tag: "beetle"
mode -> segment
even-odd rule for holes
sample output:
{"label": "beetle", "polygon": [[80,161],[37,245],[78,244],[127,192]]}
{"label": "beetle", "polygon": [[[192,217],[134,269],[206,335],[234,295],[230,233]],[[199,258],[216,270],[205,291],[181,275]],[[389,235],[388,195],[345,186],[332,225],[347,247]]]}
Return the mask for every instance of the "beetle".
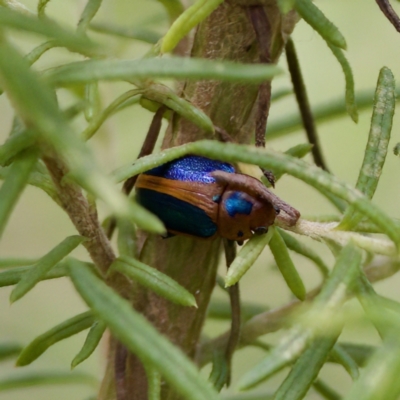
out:
{"label": "beetle", "polygon": [[209,239],[218,236],[241,243],[252,236],[266,233],[282,209],[287,215],[287,225],[294,225],[300,216],[299,212],[284,202],[271,192],[258,180],[248,175],[238,173],[232,164],[195,155],[188,155],[156,167],[140,175],[136,183],[136,197],[137,201],[160,218],[166,226],[169,236],[180,234]]}

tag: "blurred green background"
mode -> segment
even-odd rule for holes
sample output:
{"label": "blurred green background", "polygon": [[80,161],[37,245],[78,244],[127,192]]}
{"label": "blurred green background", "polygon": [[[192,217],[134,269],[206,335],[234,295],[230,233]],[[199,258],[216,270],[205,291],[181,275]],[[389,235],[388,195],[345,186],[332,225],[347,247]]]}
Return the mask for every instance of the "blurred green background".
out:
{"label": "blurred green background", "polygon": [[[357,90],[374,89],[381,66],[388,66],[396,78],[400,77],[400,36],[381,13],[374,1],[353,0],[349,1],[316,1],[317,6],[336,24],[347,39],[348,49],[346,55],[352,65]],[[41,283],[20,301],[10,307],[8,299],[10,288],[0,288],[0,342],[11,341],[26,345],[36,336],[69,317],[87,309],[68,280],[64,278]],[[35,188],[27,188],[12,216],[0,243],[0,257],[39,257],[75,231],[67,216],[43,193]],[[296,29],[293,37],[298,53],[311,104],[326,103],[344,95],[344,79],[340,66],[318,34],[301,21]],[[322,147],[330,170],[343,181],[354,184],[357,178],[368,134],[371,110],[361,111],[357,126],[347,117],[318,125]],[[108,172],[135,159],[152,115],[138,105],[125,110],[108,120],[90,144]],[[267,249],[241,282],[242,299],[260,303],[266,307],[283,306],[291,297]],[[163,7],[155,0],[105,0],[95,20],[133,28],[145,25],[162,34],[168,26]],[[334,213],[332,206],[313,189],[289,177],[283,177],[276,189],[277,194],[300,210],[303,216]],[[400,164],[400,160],[390,151],[374,202],[394,218],[400,218]],[[71,361],[83,343],[85,332],[54,346],[25,370],[67,371]],[[54,386],[0,393],[0,399],[14,400],[25,399],[85,399],[94,393],[93,388],[85,386]],[[74,27],[85,5],[85,0],[52,0],[48,6],[48,15],[66,26]],[[91,36],[105,45],[121,58],[131,58],[143,55],[148,46],[135,40],[112,38],[90,32]],[[361,320],[347,326],[342,339],[370,343],[378,342],[377,336],[368,322]],[[236,352],[233,381],[262,358],[263,352],[252,347]],[[351,383],[349,378],[340,366],[329,365],[322,370],[322,374],[340,393],[345,393]],[[293,254],[295,263],[309,290],[320,282],[319,273],[309,261]],[[64,50],[54,49],[46,53],[34,67],[40,70],[80,57],[70,55]],[[103,372],[106,341],[104,345],[89,359],[77,368],[101,378]],[[7,137],[12,121],[12,111],[6,96],[0,96],[0,143]],[[284,98],[271,107],[270,121],[277,121],[296,111],[296,104],[292,98]],[[283,150],[306,141],[304,133],[299,131],[268,143],[274,149]],[[400,278],[396,276],[375,286],[377,291],[400,301]],[[16,32],[12,39],[25,54],[45,39]],[[104,107],[117,96],[125,86],[121,84],[101,84]],[[212,337],[228,328],[227,322],[208,321],[204,332]],[[24,371],[16,371],[12,361],[0,363],[0,378]],[[331,264],[332,258],[324,245],[305,240]],[[286,74],[273,81],[273,90],[290,86],[290,77]],[[273,389],[284,377],[285,371],[256,390]],[[400,140],[398,132],[399,118],[395,115],[390,149]],[[60,102],[66,107],[76,100],[68,91],[60,91]],[[73,121],[78,132],[86,125],[83,117]],[[37,0],[23,0],[23,4],[35,11]],[[275,343],[280,337],[279,332],[265,338],[267,343]],[[214,296],[221,299],[226,295],[217,287]],[[307,398],[316,399],[321,398],[311,390]],[[347,307],[357,309],[355,302],[349,302]],[[83,258],[87,255],[81,250],[75,254]],[[394,4],[395,9],[400,13],[400,4]],[[286,69],[284,57],[280,64]],[[106,215],[100,204],[101,216]]]}

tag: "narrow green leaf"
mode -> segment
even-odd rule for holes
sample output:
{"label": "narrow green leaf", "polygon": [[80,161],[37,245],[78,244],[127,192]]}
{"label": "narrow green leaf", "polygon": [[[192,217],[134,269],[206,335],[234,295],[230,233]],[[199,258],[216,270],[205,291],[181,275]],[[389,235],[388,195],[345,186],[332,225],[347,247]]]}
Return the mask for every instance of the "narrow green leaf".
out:
{"label": "narrow green leaf", "polygon": [[227,274],[225,278],[225,286],[228,287],[233,285],[237,283],[240,279],[254,263],[257,259],[265,247],[271,239],[274,233],[274,227],[269,227],[268,233],[264,235],[257,236],[253,236],[242,248],[230,266],[228,270]]}
{"label": "narrow green leaf", "polygon": [[[60,205],[60,201],[55,187],[48,174],[44,174],[36,170],[39,164],[36,164],[33,170],[30,174],[27,182],[28,184],[39,188],[49,195],[56,203]],[[0,180],[4,180],[6,177],[10,168],[11,167],[0,167]]]}
{"label": "narrow green leaf", "polygon": [[84,113],[86,121],[89,122],[93,120],[99,114],[101,106],[101,102],[99,90],[98,86],[98,82],[93,82],[85,85],[85,100],[86,106],[84,110]]}
{"label": "narrow green leaf", "polygon": [[346,108],[348,113],[354,122],[358,123],[358,114],[355,96],[354,80],[352,70],[350,65],[348,61],[344,55],[342,50],[336,46],[333,45],[328,42],[329,47],[341,66],[345,77],[345,98]]}
{"label": "narrow green leaf", "polygon": [[187,9],[176,19],[163,39],[161,47],[161,52],[164,53],[170,52],[174,49],[181,39],[183,39],[190,31],[193,28],[199,23],[210,15],[224,0],[197,0],[192,6]]}
{"label": "narrow green leaf", "polygon": [[94,275],[84,264],[74,260],[70,265],[70,272],[72,280],[76,288],[83,298],[93,310],[107,325],[115,337],[123,343],[132,352],[136,354],[145,364],[154,366],[162,375],[168,383],[176,389],[183,396],[189,400],[218,400],[218,395],[212,388],[200,375],[196,367],[188,359],[185,355],[160,334],[156,330],[146,319],[132,308],[130,303],[119,296],[101,280]]}
{"label": "narrow green leaf", "polygon": [[[248,389],[260,383],[286,366],[294,362],[303,352],[313,337],[318,337],[314,340],[327,340],[325,349],[329,349],[330,343],[335,344],[337,332],[337,327],[332,320],[346,299],[347,295],[347,288],[353,283],[356,276],[360,273],[361,251],[355,247],[352,243],[348,243],[342,250],[335,264],[334,269],[319,293],[314,300],[311,307],[301,320],[299,324],[295,325],[275,348],[271,352],[268,356],[244,375],[239,382],[239,388],[243,390]],[[324,353],[320,353],[321,358],[316,359],[314,374],[318,368],[321,359]],[[301,380],[300,386],[305,384],[308,385],[308,380]],[[297,375],[300,371],[297,370],[292,373]],[[304,371],[305,377],[308,372]]]}
{"label": "narrow green leaf", "polygon": [[150,366],[145,366],[148,385],[148,392],[147,399],[150,400],[161,400],[161,376],[160,374],[154,367]]}
{"label": "narrow green leaf", "polygon": [[17,156],[7,173],[7,175],[0,189],[0,238],[3,233],[11,213],[28,181],[29,175],[33,168],[37,160],[38,156],[37,152],[33,151],[31,152],[25,151],[18,156]]}
{"label": "narrow green leaf", "polygon": [[265,149],[230,143],[222,143],[204,140],[191,143],[165,150],[158,154],[153,154],[137,160],[135,164],[121,168],[114,173],[115,181],[120,182],[130,177],[187,154],[196,154],[222,161],[233,162],[240,162],[258,165],[264,168],[276,171],[282,171],[299,179],[321,191],[327,191],[351,204],[380,228],[387,235],[391,238],[397,246],[400,242],[400,230],[398,225],[395,221],[367,199],[362,193],[325,171],[302,160],[280,153]]}
{"label": "narrow green leaf", "polygon": [[349,354],[359,367],[364,367],[367,362],[375,351],[377,349],[373,346],[360,344],[350,343],[345,343],[341,342],[340,345],[344,350],[348,354]]}
{"label": "narrow green leaf", "polygon": [[221,398],[224,400],[272,400],[274,399],[274,395],[270,393],[255,393],[257,394],[251,393],[245,393],[247,394],[231,395],[226,395]]}
{"label": "narrow green leaf", "polygon": [[[306,143],[304,144],[300,144],[292,147],[285,151],[285,154],[298,158],[303,158],[308,154],[309,154],[313,146],[314,145],[308,144],[310,143]],[[285,173],[279,171],[279,172],[274,173],[275,181],[276,183],[284,174]],[[270,187],[270,183],[268,182],[269,185],[266,186]],[[267,179],[263,180],[264,184],[266,180]]]}
{"label": "narrow green leaf", "polygon": [[[32,268],[32,266],[23,266],[21,267],[14,267],[5,271],[0,272],[0,287],[10,286],[18,283]],[[66,276],[69,274],[66,260],[59,263],[50,270],[42,279],[45,280],[54,279]],[[96,271],[96,267],[90,263],[85,263],[94,271]]]}
{"label": "narrow green leaf", "polygon": [[96,32],[137,40],[147,43],[151,44],[155,44],[161,39],[161,35],[159,33],[147,30],[147,29],[139,27],[139,28],[122,27],[118,25],[111,25],[107,23],[101,23],[93,22],[89,25],[89,29],[90,29]]}
{"label": "narrow green leaf", "polygon": [[313,388],[320,394],[321,394],[324,399],[331,400],[342,400],[342,396],[341,396],[324,382],[320,379],[316,379],[313,383]]}
{"label": "narrow green leaf", "polygon": [[392,400],[396,400],[400,394],[400,382],[398,375],[400,368],[400,342],[398,336],[398,331],[397,329],[384,341],[383,346],[376,350],[367,365],[361,373],[360,377],[353,385],[350,390],[344,398],[344,400],[374,400],[379,399]]}
{"label": "narrow green leaf", "polygon": [[103,0],[88,0],[80,19],[78,23],[77,33],[82,33],[86,32],[91,21],[93,19],[101,5],[102,1]]}
{"label": "narrow green leaf", "polygon": [[37,259],[19,258],[1,258],[0,261],[0,269],[4,269],[18,267],[27,266],[31,266],[37,262],[38,261]]}
{"label": "narrow green leaf", "polygon": [[86,37],[67,30],[61,27],[57,24],[49,19],[40,19],[16,12],[4,7],[0,7],[0,24],[2,27],[6,27],[39,34],[52,38],[57,40],[59,46],[62,46],[74,51],[90,56],[100,52],[98,45],[97,45]]}
{"label": "narrow green leaf", "polygon": [[146,98],[160,103],[165,105],[169,108],[177,113],[184,118],[190,121],[205,131],[210,133],[214,133],[214,127],[212,121],[205,113],[183,98],[178,96],[174,91],[167,87],[162,85],[153,83],[153,84],[146,88],[145,95]]}
{"label": "narrow green leaf", "polygon": [[10,302],[13,303],[22,297],[32,289],[37,283],[41,281],[44,277],[51,269],[86,239],[81,236],[70,236],[65,239],[44,256],[26,273],[13,290],[10,295]]}
{"label": "narrow green leaf", "polygon": [[179,0],[158,0],[165,8],[168,13],[171,23],[179,17],[185,9],[181,1]]}
{"label": "narrow green leaf", "polygon": [[281,69],[273,65],[247,64],[241,64],[228,61],[219,61],[182,57],[173,57],[169,58],[148,58],[132,60],[120,60],[110,59],[81,61],[63,65],[46,71],[43,75],[52,85],[65,86],[102,80],[127,80],[135,78],[161,78],[194,79],[216,79],[224,81],[231,81],[256,84],[282,73]]}
{"label": "narrow green leaf", "polygon": [[342,49],[346,49],[346,43],[345,39],[336,26],[330,21],[326,17],[312,2],[311,0],[296,0],[295,4],[295,8],[299,15],[322,36],[327,42],[332,44]]}
{"label": "narrow green leaf", "polygon": [[[284,118],[268,121],[266,137],[267,140],[271,140],[297,131],[303,128],[301,118],[298,112],[286,113]],[[320,124],[346,115],[347,111],[344,103],[342,97],[330,100],[323,104],[319,105],[312,109],[315,122]],[[359,111],[373,106],[374,90],[364,90],[356,93],[356,102]],[[400,101],[400,89],[396,90],[397,101]]]}
{"label": "narrow green leaf", "polygon": [[279,269],[289,288],[295,296],[299,299],[303,301],[306,295],[306,290],[304,284],[293,263],[290,257],[287,247],[278,230],[275,230],[274,234],[269,242],[269,246],[274,257],[276,263]]}
{"label": "narrow green leaf", "polygon": [[331,352],[331,356],[336,362],[340,364],[344,367],[351,377],[353,381],[357,380],[359,376],[359,371],[357,363],[353,359],[347,351],[338,343],[336,343]]}
{"label": "narrow green leaf", "polygon": [[91,327],[95,321],[92,311],[87,311],[63,322],[37,337],[27,346],[23,349],[18,358],[16,364],[18,366],[24,366],[30,364],[54,344],[60,341]]}
{"label": "narrow green leaf", "polygon": [[291,250],[299,254],[300,254],[314,262],[324,277],[328,276],[329,272],[329,268],[317,253],[310,248],[299,241],[294,237],[283,230],[278,228],[278,230],[287,247]]}
{"label": "narrow green leaf", "polygon": [[75,368],[78,365],[87,359],[94,351],[97,347],[106,329],[106,324],[102,321],[95,321],[91,327],[83,346],[79,352],[72,361],[71,365],[71,369]]}
{"label": "narrow green leaf", "polygon": [[[374,101],[374,105],[368,141],[366,147],[364,158],[357,181],[356,188],[366,195],[368,198],[372,198],[375,192],[385,161],[389,144],[395,107],[395,84],[393,74],[388,68],[385,67],[380,70]],[[363,215],[355,212],[354,207],[349,207],[337,229],[341,229],[350,230],[362,220]]]}
{"label": "narrow green leaf", "polygon": [[55,40],[51,40],[43,43],[39,45],[29,52],[25,57],[25,58],[29,65],[33,65],[41,56],[49,50],[51,49],[59,46],[58,42]]}
{"label": "narrow green leaf", "polygon": [[9,137],[4,144],[0,146],[0,165],[5,166],[9,164],[10,160],[22,151],[34,145],[37,136],[35,132],[31,130],[24,130],[26,131],[19,132]]}
{"label": "narrow green leaf", "polygon": [[20,389],[37,386],[65,384],[69,385],[76,384],[82,384],[97,388],[98,384],[97,379],[87,373],[77,372],[59,372],[50,371],[46,372],[33,372],[21,374],[15,374],[9,377],[0,380],[0,392],[16,389]]}
{"label": "narrow green leaf", "polygon": [[135,259],[125,255],[116,259],[111,266],[110,271],[117,271],[140,283],[141,285],[150,289],[161,296],[177,304],[188,306],[193,306],[197,307],[195,299],[193,295],[171,278],[156,269],[146,265]]}
{"label": "narrow green leaf", "polygon": [[287,97],[290,95],[293,95],[293,89],[291,88],[283,88],[275,91],[274,90],[271,96],[271,102],[274,102]]}
{"label": "narrow green leaf", "polygon": [[0,343],[0,361],[16,356],[21,352],[22,348],[22,346],[16,343]]}
{"label": "narrow green leaf", "polygon": [[[76,136],[65,117],[57,107],[51,90],[43,84],[37,75],[30,71],[27,64],[15,50],[5,42],[0,40],[0,82],[2,86],[8,93],[20,115],[28,126],[33,126],[41,135],[43,140],[53,146],[63,157],[70,169],[70,176],[91,193],[104,201],[111,209],[114,214],[122,218],[135,222],[144,229],[156,233],[164,233],[164,228],[160,220],[137,203],[128,200],[111,182],[100,169],[90,151]],[[35,92],[35,96],[30,95]]]}
{"label": "narrow green leaf", "polygon": [[122,220],[117,220],[118,231],[117,242],[118,250],[118,254],[122,256],[127,256],[133,258],[137,258],[138,249],[136,244],[136,230],[134,226],[126,221]]}
{"label": "narrow green leaf", "polygon": [[274,400],[299,400],[303,399],[314,381],[318,375],[337,339],[339,332],[334,333],[330,332],[326,332],[327,337],[320,337],[314,340],[307,349],[297,361],[288,375],[275,394]]}
{"label": "narrow green leaf", "polygon": [[[209,304],[207,312],[207,317],[212,319],[216,319],[231,320],[231,308],[230,303],[228,299],[214,299],[212,298]],[[241,318],[245,321],[253,317],[258,314],[268,311],[269,308],[266,306],[261,304],[248,302],[241,302]]]}
{"label": "narrow green leaf", "polygon": [[[133,97],[138,95],[142,93],[143,91],[139,89],[136,89],[125,92],[117,98],[108,106],[101,112],[92,113],[92,119],[89,125],[85,129],[82,133],[83,140],[87,140],[91,138],[97,131],[108,117],[112,115],[117,111],[118,111],[120,106]],[[97,83],[93,82],[86,86],[97,86]]]}
{"label": "narrow green leaf", "polygon": [[43,17],[45,14],[45,9],[47,5],[50,1],[51,0],[39,0],[38,3],[37,9],[38,15],[39,17]]}

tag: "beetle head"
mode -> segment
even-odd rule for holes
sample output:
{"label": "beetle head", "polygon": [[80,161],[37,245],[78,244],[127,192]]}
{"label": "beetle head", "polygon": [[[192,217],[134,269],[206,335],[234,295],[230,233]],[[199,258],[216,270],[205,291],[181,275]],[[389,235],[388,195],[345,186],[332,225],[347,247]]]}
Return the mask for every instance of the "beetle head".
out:
{"label": "beetle head", "polygon": [[268,232],[268,227],[274,223],[277,212],[276,208],[271,203],[256,198],[250,194],[243,191],[231,190],[228,185],[222,196],[219,209],[218,220],[218,232],[222,237],[240,242],[251,238],[254,234],[259,235]]}

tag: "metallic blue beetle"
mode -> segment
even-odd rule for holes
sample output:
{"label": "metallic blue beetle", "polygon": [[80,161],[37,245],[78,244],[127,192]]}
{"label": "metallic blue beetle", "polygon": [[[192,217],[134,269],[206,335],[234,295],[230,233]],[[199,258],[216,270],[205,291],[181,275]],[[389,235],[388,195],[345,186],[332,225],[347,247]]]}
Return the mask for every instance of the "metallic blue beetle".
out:
{"label": "metallic blue beetle", "polygon": [[203,238],[213,238],[218,235],[222,237],[240,242],[249,238],[256,234],[262,234],[267,232],[269,226],[273,224],[281,208],[289,215],[289,225],[295,224],[300,215],[298,211],[289,206],[272,193],[258,180],[247,175],[236,173],[235,169],[231,164],[198,156],[190,155],[167,163],[141,174],[138,178],[136,185],[136,197],[139,203],[155,214],[162,220],[170,234],[181,234]]}

